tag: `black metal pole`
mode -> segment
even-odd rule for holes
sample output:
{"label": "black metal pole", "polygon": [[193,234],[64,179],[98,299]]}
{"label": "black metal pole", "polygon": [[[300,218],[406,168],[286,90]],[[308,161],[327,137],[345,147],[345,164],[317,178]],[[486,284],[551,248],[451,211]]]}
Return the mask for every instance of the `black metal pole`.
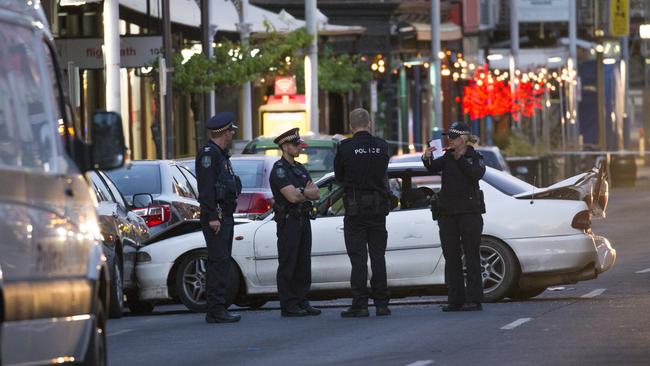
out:
{"label": "black metal pole", "polygon": [[170,6],[170,0],[162,0],[162,4],[163,12],[162,16],[163,22],[163,37],[164,55],[166,63],[166,70],[163,71],[166,73],[166,92],[164,100],[165,102],[165,112],[164,119],[166,136],[164,136],[166,143],[166,156],[163,158],[170,159],[174,157],[174,134],[172,116],[173,103],[172,92],[172,73],[173,69],[172,60],[172,36],[171,29]]}

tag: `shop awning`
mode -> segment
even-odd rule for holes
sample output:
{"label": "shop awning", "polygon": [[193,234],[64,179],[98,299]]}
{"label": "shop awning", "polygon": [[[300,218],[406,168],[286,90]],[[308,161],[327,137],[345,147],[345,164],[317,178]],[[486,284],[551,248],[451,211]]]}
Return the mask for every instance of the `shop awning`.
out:
{"label": "shop awning", "polygon": [[[567,47],[554,47],[550,48],[519,49],[519,60],[517,68],[521,70],[532,70],[543,67],[551,69],[565,66],[569,57],[569,52]],[[490,49],[490,68],[508,70],[510,62],[510,49]]]}
{"label": "shop awning", "polygon": [[[400,27],[398,32],[403,33],[414,32],[417,40],[420,41],[431,41],[432,38],[431,33],[431,25],[427,23],[410,23]],[[462,39],[462,30],[460,26],[451,22],[446,22],[441,24],[440,29],[440,37],[441,41],[453,41]]]}
{"label": "shop awning", "polygon": [[[305,26],[305,22],[295,18],[283,10],[279,13],[272,12],[250,4],[247,9],[247,23],[251,24],[252,33],[266,32],[267,25],[279,32],[288,32]],[[237,25],[239,18],[234,5],[228,1],[212,1],[212,14],[211,25],[216,26],[218,32],[238,32]],[[173,23],[194,27],[199,27],[201,22],[201,14],[200,9],[195,0],[170,0],[170,12]],[[365,28],[356,26],[341,26],[328,24],[326,16],[319,12],[317,16],[319,23],[319,32],[326,35],[331,34],[356,34],[365,32]],[[120,5],[143,14],[147,14],[147,1],[139,0],[120,0]],[[153,17],[160,18],[162,11],[159,7],[159,1],[153,0],[150,4],[150,13]]]}

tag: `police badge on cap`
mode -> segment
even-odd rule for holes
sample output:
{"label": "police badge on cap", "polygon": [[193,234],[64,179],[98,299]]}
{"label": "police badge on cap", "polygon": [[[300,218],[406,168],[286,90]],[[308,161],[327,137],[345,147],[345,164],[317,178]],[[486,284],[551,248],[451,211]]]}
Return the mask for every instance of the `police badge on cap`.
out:
{"label": "police badge on cap", "polygon": [[301,138],[299,134],[299,128],[294,128],[283,133],[273,140],[278,146],[282,146],[282,144],[289,143],[296,145],[300,147],[307,147],[306,143]]}
{"label": "police badge on cap", "polygon": [[239,128],[234,124],[235,120],[235,114],[231,112],[220,112],[215,115],[209,119],[206,123],[206,128],[213,131],[218,132],[229,130],[235,130]]}
{"label": "police badge on cap", "polygon": [[466,123],[462,122],[454,122],[448,131],[442,133],[442,135],[447,135],[450,139],[454,139],[462,135],[466,135],[469,136],[470,134],[470,129],[468,125]]}

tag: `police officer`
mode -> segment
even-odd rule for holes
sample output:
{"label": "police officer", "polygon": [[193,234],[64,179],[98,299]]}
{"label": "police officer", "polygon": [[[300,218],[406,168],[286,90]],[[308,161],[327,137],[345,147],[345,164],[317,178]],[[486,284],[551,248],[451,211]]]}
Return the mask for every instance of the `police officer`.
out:
{"label": "police officer", "polygon": [[[423,163],[429,171],[442,174],[442,183],[439,198],[440,215],[438,221],[441,242],[445,262],[445,274],[448,287],[448,305],[443,307],[442,311],[473,311],[482,310],[483,290],[479,252],[483,222],[481,214],[485,212],[483,194],[479,187],[479,181],[486,171],[483,157],[467,142],[476,142],[475,138],[471,136],[469,127],[463,122],[454,122],[446,133],[449,144],[444,156],[432,160],[432,152],[437,148],[433,147],[427,148],[422,157]],[[462,257],[464,253],[467,270],[467,283],[464,282]]]}
{"label": "police officer", "polygon": [[239,179],[234,173],[229,159],[230,155],[227,148],[231,143],[237,127],[234,123],[235,117],[233,113],[227,112],[221,112],[210,118],[206,124],[206,128],[210,130],[210,140],[197,154],[195,165],[196,170],[201,211],[200,218],[201,225],[208,249],[208,256],[206,272],[206,290],[207,306],[206,323],[225,323],[236,322],[240,320],[240,315],[231,314],[227,311],[226,296],[226,290],[229,279],[234,224],[233,213],[236,207],[236,200],[241,190],[241,183]]}
{"label": "police officer", "polygon": [[389,160],[388,145],[383,139],[372,136],[369,131],[371,122],[368,113],[365,109],[359,108],[350,113],[350,127],[354,137],[342,141],[339,145],[334,164],[336,180],[342,183],[345,188],[344,205],[345,209],[344,226],[344,234],[347,252],[350,259],[352,268],[350,280],[353,298],[351,307],[341,313],[341,317],[369,317],[368,306],[369,293],[367,287],[368,271],[367,267],[368,253],[370,257],[372,273],[371,288],[377,316],[384,316],[392,314],[388,308],[389,296],[385,260],[385,252],[387,244],[386,216],[390,210],[390,206],[387,168]]}
{"label": "police officer", "polygon": [[281,308],[281,316],[286,317],[296,317],[321,314],[320,310],[311,306],[306,297],[311,285],[311,248],[312,242],[310,216],[312,207],[310,200],[319,200],[319,189],[312,181],[308,172],[305,167],[295,160],[300,154],[300,149],[306,146],[300,137],[298,128],[294,128],[278,136],[274,141],[282,151],[282,158],[275,163],[270,174],[269,180],[274,199],[274,209],[277,226],[278,267],[277,274],[277,283]]}

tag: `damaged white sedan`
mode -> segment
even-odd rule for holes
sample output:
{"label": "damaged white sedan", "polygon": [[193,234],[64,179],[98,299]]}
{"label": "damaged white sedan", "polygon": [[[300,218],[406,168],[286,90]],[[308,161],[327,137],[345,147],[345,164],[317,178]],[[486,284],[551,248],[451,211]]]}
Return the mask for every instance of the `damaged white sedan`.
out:
{"label": "damaged white sedan", "polygon": [[[608,187],[604,169],[594,169],[549,187],[540,189],[502,172],[489,168],[480,183],[486,203],[481,251],[482,275],[486,301],[497,301],[504,298],[525,299],[537,296],[549,286],[574,283],[593,279],[613,266],[617,254],[607,239],[591,233],[591,218],[604,217],[608,196]],[[445,294],[444,264],[437,222],[432,220],[430,209],[432,192],[439,188],[439,178],[426,171],[421,163],[389,164],[390,187],[397,199],[397,205],[387,217],[388,243],[386,254],[388,281],[392,297]],[[137,275],[140,301],[150,303],[176,297],[194,312],[205,309],[205,260],[207,252],[202,232],[194,232],[150,243],[138,252]],[[273,212],[235,226],[232,256],[233,264],[227,296],[228,303],[260,307],[267,300],[276,298],[277,240]],[[342,188],[331,173],[320,179],[321,199],[315,203],[315,219],[312,223],[312,299],[326,299],[350,296],[349,281],[351,268],[344,244]]]}

